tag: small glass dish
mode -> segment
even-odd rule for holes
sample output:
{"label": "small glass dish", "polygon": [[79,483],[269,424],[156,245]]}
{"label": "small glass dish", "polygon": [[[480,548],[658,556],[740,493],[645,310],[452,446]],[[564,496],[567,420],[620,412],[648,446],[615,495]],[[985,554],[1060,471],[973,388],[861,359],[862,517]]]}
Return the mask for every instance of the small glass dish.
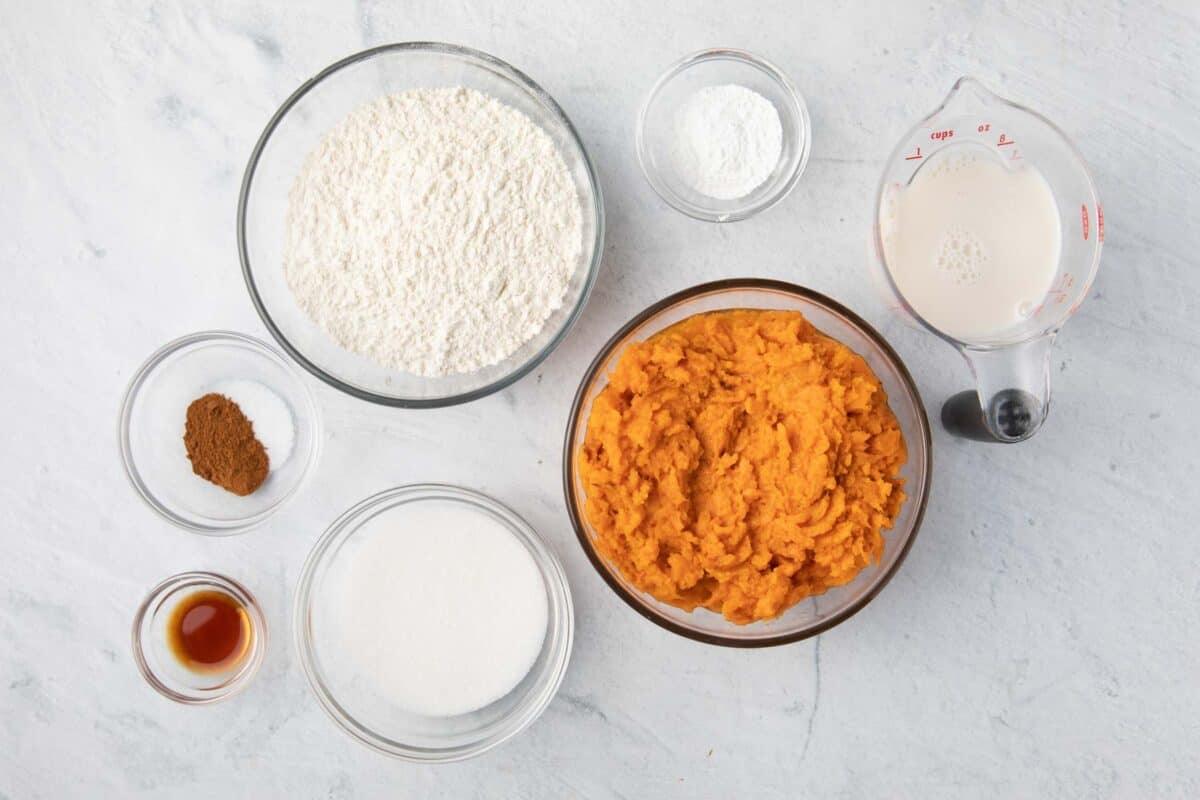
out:
{"label": "small glass dish", "polygon": [[[595,569],[618,596],[644,617],[668,630],[699,642],[734,647],[759,647],[790,643],[816,635],[841,623],[866,606],[892,578],[904,560],[920,526],[930,491],[932,446],[929,423],[915,383],[897,354],[871,326],[844,306],[816,292],[781,281],[746,278],[702,284],[667,297],[638,314],[609,340],[589,367],[575,396],[564,441],[564,487],[568,511],[579,541]],[[586,499],[576,462],[586,433],[592,402],[608,382],[608,376],[627,347],[695,314],[730,309],[771,309],[800,311],[820,332],[842,343],[864,359],[880,380],[906,442],[908,459],[901,471],[906,498],[892,528],[883,532],[885,547],[881,562],[865,567],[853,581],[802,601],[775,619],[740,626],[703,607],[690,612],[662,602],[638,589],[597,551],[593,543],[594,534],[584,512]]]}
{"label": "small glass dish", "polygon": [[[701,51],[688,56],[670,67],[652,88],[643,105],[637,121],[636,148],[640,165],[647,180],[658,195],[676,210],[697,219],[713,222],[729,222],[747,219],[775,205],[788,195],[797,183],[808,162],[811,145],[810,119],[805,101],[791,81],[773,64],[748,52],[722,48]],[[683,181],[675,168],[673,154],[676,115],[684,102],[695,92],[703,88],[730,84],[739,85],[756,92],[771,102],[779,115],[783,138],[780,159],[771,175],[749,194],[730,200],[716,199],[697,192]]]}
{"label": "small glass dish", "polygon": [[[501,503],[480,493],[449,485],[421,484],[390,489],[363,500],[340,516],[319,539],[304,565],[296,595],[294,613],[296,642],[302,667],[321,706],[340,727],[358,741],[379,752],[408,761],[424,763],[447,763],[471,758],[493,748],[519,733],[535,721],[553,698],[565,674],[572,646],[574,623],[570,589],[561,563],[526,521]],[[426,716],[404,710],[371,686],[351,660],[340,658],[336,633],[323,621],[336,602],[327,580],[335,563],[356,534],[370,530],[402,506],[414,503],[435,505],[461,504],[502,524],[528,550],[543,580],[548,604],[547,627],[540,653],[522,680],[505,696],[473,712],[443,717]]]}
{"label": "small glass dish", "polygon": [[[228,698],[246,687],[263,661],[267,644],[267,630],[265,618],[254,596],[242,585],[228,578],[209,572],[187,572],[170,577],[153,588],[136,612],[132,632],[132,645],[134,660],[146,681],[163,696],[180,703],[193,705],[213,703]],[[249,641],[246,654],[227,670],[213,673],[191,671],[182,664],[171,650],[168,641],[167,626],[176,607],[195,593],[212,591],[231,597],[244,609],[248,619]]]}
{"label": "small glass dish", "polygon": [[[220,536],[244,532],[262,523],[297,492],[319,457],[321,426],[319,409],[301,374],[280,353],[259,340],[236,332],[213,331],[192,334],[170,342],[153,354],[132,378],[122,405],[119,424],[119,442],[125,470],[136,492],[161,516],[180,527],[197,533]],[[295,440],[290,454],[281,466],[273,464],[265,482],[249,496],[238,496],[194,474],[183,440],[187,408],[192,401],[233,381],[254,381],[274,393],[291,411]]]}
{"label": "small glass dish", "polygon": [[[404,42],[374,48],[345,57],[303,83],[269,120],[250,157],[244,176],[237,210],[237,237],[244,278],[252,300],[263,321],[280,346],[305,369],[329,385],[353,397],[385,405],[415,408],[439,407],[472,401],[507,387],[539,365],[565,337],[583,309],[596,278],[603,252],[604,210],[599,182],[582,140],[557,102],[525,74],[491,55],[468,48],[433,42]],[[537,334],[505,360],[472,372],[430,377],[388,368],[342,347],[299,307],[287,282],[283,266],[286,212],[291,188],[303,162],[325,135],[355,109],[380,97],[414,88],[463,87],[483,92],[522,113],[549,135],[561,154],[573,181],[582,211],[581,252],[559,308],[551,314]]]}

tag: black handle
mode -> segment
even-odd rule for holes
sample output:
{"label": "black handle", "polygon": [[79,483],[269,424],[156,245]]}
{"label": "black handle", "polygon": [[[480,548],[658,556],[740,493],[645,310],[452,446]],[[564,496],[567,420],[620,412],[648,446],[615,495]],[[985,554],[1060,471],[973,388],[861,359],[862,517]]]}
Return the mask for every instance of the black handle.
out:
{"label": "black handle", "polygon": [[[978,393],[972,390],[960,392],[947,400],[942,407],[941,416],[943,426],[952,435],[972,440],[995,443],[1016,443],[1028,438],[1039,428],[1041,403],[1033,394],[1017,389],[1009,389],[998,393],[992,398],[986,413],[980,405]],[[988,424],[989,414],[993,423],[991,428]],[[993,433],[993,428],[1001,434]]]}

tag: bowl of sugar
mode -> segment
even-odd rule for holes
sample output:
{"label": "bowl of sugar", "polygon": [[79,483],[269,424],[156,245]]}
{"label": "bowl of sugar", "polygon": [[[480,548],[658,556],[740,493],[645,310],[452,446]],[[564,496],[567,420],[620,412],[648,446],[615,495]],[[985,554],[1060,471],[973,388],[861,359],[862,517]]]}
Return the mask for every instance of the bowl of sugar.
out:
{"label": "bowl of sugar", "polygon": [[412,762],[443,763],[474,757],[502,743],[533,723],[553,698],[565,674],[573,638],[573,613],[569,586],[561,564],[529,524],[504,505],[480,493],[449,485],[425,484],[394,488],[363,500],[338,518],[316,543],[303,569],[295,602],[295,629],[302,668],[321,706],[346,733],[379,752]]}
{"label": "bowl of sugar", "polygon": [[636,148],[642,171],[654,191],[673,208],[693,218],[713,222],[728,222],[747,219],[779,203],[793,189],[807,165],[811,142],[809,114],[803,97],[782,71],[765,59],[743,51],[721,48],[693,53],[670,67],[650,90],[637,121]]}

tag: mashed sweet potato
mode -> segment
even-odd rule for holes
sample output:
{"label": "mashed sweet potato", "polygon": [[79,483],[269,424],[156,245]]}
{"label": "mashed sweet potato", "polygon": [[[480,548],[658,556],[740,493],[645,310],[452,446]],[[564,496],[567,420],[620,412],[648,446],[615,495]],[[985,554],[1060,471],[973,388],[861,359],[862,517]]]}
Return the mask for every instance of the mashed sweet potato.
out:
{"label": "mashed sweet potato", "polygon": [[747,309],[698,314],[627,348],[591,409],[578,468],[586,495],[585,514],[596,532],[596,548],[636,586],[663,601],[690,611],[701,605],[739,624],[773,618],[806,597],[846,583],[884,551],[881,529],[891,527],[904,498],[898,473],[906,458],[905,442],[879,381],[859,355],[818,331],[798,312]]}

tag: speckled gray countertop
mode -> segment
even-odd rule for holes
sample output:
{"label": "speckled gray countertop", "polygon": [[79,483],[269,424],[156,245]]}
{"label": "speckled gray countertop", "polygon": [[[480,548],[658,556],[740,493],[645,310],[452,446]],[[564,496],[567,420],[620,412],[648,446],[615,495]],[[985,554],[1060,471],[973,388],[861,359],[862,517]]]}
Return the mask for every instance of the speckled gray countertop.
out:
{"label": "speckled gray countertop", "polygon": [[[915,797],[1198,797],[1200,606],[1197,469],[1200,341],[1200,155],[1200,21],[1194,2],[955,3],[735,3],[381,2],[5,3],[0,31],[0,257],[9,282],[1,293],[0,481],[0,797]],[[657,629],[622,604],[593,572],[570,532],[560,486],[560,445],[571,395],[595,350],[629,316],[667,293],[704,280],[751,274],[799,282],[840,299],[876,324],[910,365],[931,412],[969,381],[966,365],[949,347],[891,317],[866,278],[871,200],[884,159],[901,133],[940,100],[961,73],[1047,114],[1074,138],[1093,167],[1105,210],[1107,241],[1098,281],[1053,354],[1054,409],[1042,433],[1019,447],[963,443],[935,430],[935,487],[924,526],[901,573],[863,613],[814,641],[749,653],[699,645]],[[530,74],[560,101],[594,155],[610,223],[601,276],[579,326],[538,371],[502,393],[462,407],[417,413],[373,407],[314,384],[327,421],[323,460],[306,492],[261,530],[223,541],[174,530],[138,501],[121,472],[114,436],[119,398],[134,368],[162,342],[197,329],[228,328],[266,337],[239,276],[233,222],[242,167],[263,124],[285,96],[328,62],[369,45],[410,38],[453,41],[492,52]],[[528,732],[478,760],[434,769],[395,762],[369,752],[333,727],[309,694],[290,643],[291,589],[308,548],[335,515],[371,492],[417,479],[457,482],[493,493],[529,519],[565,561],[579,623],[572,665],[557,700]],[[807,96],[815,130],[811,164],[791,197],[757,219],[724,227],[691,221],[668,209],[642,180],[633,151],[633,120],[641,97],[668,63],[702,46],[749,48],[777,62]],[[148,588],[169,573],[211,568],[245,581],[259,596],[274,627],[266,666],[244,696],[210,708],[179,707],[152,693],[135,671],[127,643],[132,612]]]}

